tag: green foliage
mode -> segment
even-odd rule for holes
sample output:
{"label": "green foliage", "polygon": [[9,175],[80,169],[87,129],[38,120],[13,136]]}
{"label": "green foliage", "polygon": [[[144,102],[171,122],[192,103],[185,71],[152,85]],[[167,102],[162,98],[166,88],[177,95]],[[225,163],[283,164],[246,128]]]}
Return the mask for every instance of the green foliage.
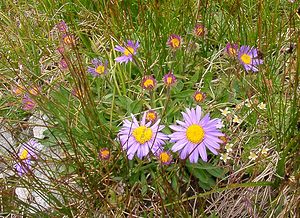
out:
{"label": "green foliage", "polygon": [[210,189],[216,184],[215,179],[216,178],[222,179],[225,177],[225,173],[226,173],[225,169],[215,166],[211,164],[200,161],[199,163],[195,164],[187,164],[187,168],[190,173],[198,179],[198,182],[199,186],[206,190],[208,190]]}
{"label": "green foliage", "polygon": [[[31,137],[31,121],[28,121],[28,132],[23,125],[37,110],[48,116],[47,129],[44,133],[45,138],[39,140],[45,147],[33,165],[34,170],[40,169],[45,178],[41,178],[33,173],[22,177],[10,176],[8,181],[0,180],[1,187],[8,187],[1,194],[2,202],[9,202],[3,207],[6,212],[12,210],[29,216],[58,217],[63,216],[98,217],[104,214],[113,217],[132,216],[145,216],[149,217],[170,216],[178,217],[203,216],[208,205],[207,196],[236,188],[247,188],[274,185],[276,192],[270,198],[279,195],[285,184],[285,176],[299,176],[299,104],[300,47],[297,36],[298,18],[294,15],[297,5],[284,1],[190,1],[171,0],[165,1],[136,0],[112,1],[68,0],[61,1],[47,0],[13,1],[0,2],[1,49],[0,54],[0,117],[12,131],[18,142]],[[226,152],[233,158],[227,162],[209,154],[209,163],[201,161],[193,165],[188,160],[180,160],[177,153],[173,152],[173,162],[169,165],[162,165],[155,154],[141,160],[136,157],[129,161],[118,140],[118,133],[124,119],[129,119],[133,113],[139,120],[147,109],[155,109],[165,126],[164,133],[171,134],[171,130],[168,126],[183,118],[181,112],[196,105],[193,96],[196,89],[206,93],[206,100],[200,103],[203,113],[210,113],[211,118],[223,116],[224,132],[229,135],[234,146],[232,152]],[[246,72],[237,58],[230,58],[224,51],[227,41],[258,48],[264,61],[257,73]],[[21,186],[36,192],[50,205],[50,209],[40,208],[11,197],[14,188]],[[114,59],[121,54],[113,49],[117,45],[123,46],[127,40],[140,41],[140,46],[132,62],[125,64],[116,63]],[[92,59],[100,57],[108,62],[108,74],[94,78],[87,71]],[[70,34],[74,35],[76,44],[67,46],[62,39],[63,35],[54,25],[63,20],[68,24]],[[274,164],[275,172],[268,182],[255,180],[255,176],[265,171],[271,158],[277,158]],[[153,75],[157,81],[157,85],[153,91],[143,90],[140,83],[145,75]],[[26,93],[38,104],[33,111],[23,111],[21,97]],[[168,48],[167,43],[170,34],[179,34],[182,38],[182,45],[177,50]],[[14,169],[12,162],[18,162],[17,154],[19,142],[15,144],[15,151],[8,157],[2,158],[8,169]],[[163,82],[163,76],[172,70],[177,80],[174,86],[166,87]],[[279,216],[287,209],[281,199],[278,204],[266,209]],[[197,37],[193,32],[196,23],[204,24],[206,34]],[[99,150],[107,147],[110,152],[109,160],[99,159]],[[219,110],[229,106],[231,113],[227,116],[221,115]],[[258,154],[257,160],[249,162],[249,154],[252,150]],[[24,88],[22,94],[18,96],[12,89],[19,86]],[[32,87],[42,87],[37,95],[29,94]],[[271,148],[266,157],[258,152],[264,147]],[[62,70],[59,63],[63,58],[69,67]],[[242,119],[241,123],[233,122],[234,114]],[[287,53],[286,48],[295,44],[297,48]],[[219,217],[221,213],[213,212],[206,217]],[[225,145],[221,145],[218,153],[226,153]],[[258,107],[261,102],[266,103],[266,110]],[[65,51],[61,54],[56,49],[62,45]],[[227,186],[230,176],[237,180]],[[198,198],[202,204],[190,201]],[[268,216],[262,210],[259,217]],[[171,143],[165,145],[166,150],[172,147]],[[252,103],[250,107],[245,106],[247,100]]]}

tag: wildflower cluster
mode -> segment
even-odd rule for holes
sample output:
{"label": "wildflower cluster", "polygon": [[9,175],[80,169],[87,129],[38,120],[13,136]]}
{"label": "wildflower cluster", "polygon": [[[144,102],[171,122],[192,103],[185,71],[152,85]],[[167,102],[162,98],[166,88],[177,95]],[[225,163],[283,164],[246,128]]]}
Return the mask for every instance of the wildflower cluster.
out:
{"label": "wildflower cluster", "polygon": [[56,26],[56,28],[59,34],[60,38],[60,44],[57,49],[57,51],[60,55],[60,59],[58,64],[60,69],[63,71],[67,70],[69,68],[68,64],[69,60],[67,60],[66,50],[75,46],[76,42],[74,35],[69,32],[69,28],[65,21],[60,21]]}
{"label": "wildflower cluster", "polygon": [[34,86],[28,89],[21,85],[18,84],[12,88],[12,91],[14,95],[18,96],[22,96],[22,105],[23,110],[29,111],[34,109],[36,107],[36,103],[32,96],[37,96],[40,92],[40,88],[35,86]]}
{"label": "wildflower cluster", "polygon": [[[273,201],[283,196],[275,187],[281,187],[288,199],[295,199],[294,187],[298,173],[294,166],[297,158],[297,103],[297,37],[296,20],[300,12],[293,0],[281,1],[265,1],[258,5],[254,0],[245,2],[239,1],[111,1],[107,2],[73,1],[69,4],[53,1],[45,7],[33,7],[24,1],[5,1],[2,44],[0,55],[3,74],[1,80],[3,84],[0,89],[1,110],[0,123],[1,185],[11,198],[4,197],[0,208],[6,213],[12,210],[15,216],[36,217],[51,215],[81,217],[100,216],[130,216],[141,217],[149,215],[172,217],[191,216],[199,217],[206,216],[262,217],[272,214],[291,216],[298,214],[291,203]],[[280,13],[272,13],[272,6],[280,9]],[[269,22],[277,28],[264,28]],[[195,201],[205,195],[202,202]],[[58,18],[58,23],[51,23]]]}
{"label": "wildflower cluster", "polygon": [[[136,155],[140,160],[146,157],[150,154],[157,156],[161,163],[166,164],[171,163],[172,156],[171,152],[179,152],[179,159],[189,159],[191,163],[196,163],[200,157],[203,161],[207,161],[207,149],[214,154],[217,155],[221,145],[223,142],[221,138],[226,136],[218,129],[223,127],[221,119],[211,119],[209,114],[203,115],[200,105],[195,108],[186,108],[186,112],[182,112],[184,121],[176,120],[177,125],[171,125],[168,127],[174,131],[172,134],[167,135],[162,132],[165,126],[160,124],[161,119],[159,119],[156,111],[150,110],[143,113],[141,121],[138,121],[134,115],[131,115],[131,122],[128,118],[123,121],[123,125],[117,136],[124,151],[126,151],[127,155],[130,160]],[[239,49],[237,44],[228,44],[225,49],[230,56],[238,56],[246,70],[255,68],[247,66],[253,64],[262,62],[256,60],[257,53],[255,49],[246,49],[242,47]],[[123,54],[114,60],[121,63],[135,62],[135,57],[140,44],[138,41],[128,40],[123,46],[117,45],[114,50]],[[88,72],[96,77],[107,73],[107,62],[100,59],[92,59],[93,67],[88,67]],[[156,87],[157,81],[153,75],[145,75],[141,81],[141,87],[146,90],[153,91]],[[171,34],[166,44],[174,51],[182,46],[183,41],[181,35]],[[163,76],[162,80],[165,86],[169,88],[177,82],[175,75],[171,71]],[[206,35],[206,28],[201,24],[197,24],[194,29],[193,35],[200,38]],[[196,90],[193,96],[195,103],[202,103],[206,97],[206,93]],[[110,152],[106,149],[100,151],[99,155],[100,159],[107,159],[103,157]],[[164,147],[168,142],[173,144],[170,150],[165,150]],[[225,110],[221,112],[225,116],[231,112]],[[233,117],[234,122],[241,122],[237,117]]]}
{"label": "wildflower cluster", "polygon": [[247,71],[251,71],[256,72],[258,71],[258,67],[257,66],[262,64],[263,62],[263,60],[259,57],[259,53],[257,49],[249,46],[244,45],[239,48],[238,44],[234,43],[227,43],[226,47],[225,48],[225,52],[231,57],[237,57],[240,63],[244,68]]}
{"label": "wildflower cluster", "polygon": [[[194,163],[198,162],[199,157],[204,161],[208,161],[207,154],[207,149],[214,154],[217,155],[223,140],[219,137],[224,137],[224,135],[219,129],[223,127],[221,119],[211,119],[209,114],[203,115],[200,105],[195,108],[190,109],[186,108],[186,112],[182,112],[183,117],[183,121],[177,120],[177,125],[171,125],[168,127],[174,131],[171,135],[167,135],[161,132],[165,128],[160,123],[162,119],[159,119],[156,111],[150,110],[144,113],[141,121],[139,123],[133,114],[131,117],[132,121],[126,119],[118,135],[123,150],[125,150],[129,159],[133,159],[135,155],[141,159],[147,156],[150,152],[154,155],[158,156],[162,163],[169,163],[172,156],[171,152],[178,152],[180,159],[184,159],[189,158],[190,162]],[[237,44],[227,43],[225,50],[230,57],[237,57],[240,62],[246,70],[258,71],[257,65],[262,64],[262,60],[258,58],[258,53],[257,49],[246,46],[239,47]],[[57,50],[61,56],[60,66],[63,70],[68,68],[68,64],[65,58],[65,47],[75,46],[75,37],[69,32],[69,28],[65,22],[62,21],[56,25],[57,30],[61,33],[61,44]],[[140,46],[139,41],[127,40],[123,46],[117,45],[114,50],[123,54],[115,59],[116,62],[121,63],[135,62],[135,57]],[[91,62],[93,66],[88,66],[86,71],[94,77],[98,77],[107,74],[108,70],[108,61],[101,58],[94,58]],[[158,82],[153,75],[145,75],[141,81],[141,87],[146,90],[154,90]],[[173,50],[179,49],[182,45],[183,41],[181,35],[171,34],[167,42],[167,46]],[[170,71],[161,78],[166,88],[170,88],[176,84],[177,80],[173,72]],[[205,36],[207,31],[203,24],[195,24],[193,34],[197,37],[201,37]],[[192,96],[195,103],[201,103],[207,98],[205,93],[197,89]],[[35,105],[34,101],[26,95],[23,100],[25,110],[32,109]],[[104,160],[109,158],[110,152],[107,148],[103,148],[99,153],[99,158]],[[84,97],[80,90],[74,88],[71,93],[77,97]],[[167,142],[173,143],[170,151],[164,151],[164,147]],[[242,121],[238,116],[234,115],[232,122],[240,124]],[[226,117],[232,112],[226,108],[220,112]],[[262,104],[257,107],[263,109],[264,105]],[[20,91],[15,92],[20,94]]]}
{"label": "wildflower cluster", "polygon": [[180,159],[184,159],[189,158],[191,163],[197,163],[200,156],[203,161],[208,161],[206,147],[214,154],[217,155],[220,148],[220,144],[223,141],[217,137],[225,136],[218,128],[221,119],[211,119],[209,114],[203,115],[200,105],[195,108],[192,109],[186,108],[186,112],[182,112],[183,117],[183,121],[178,120],[175,122],[179,125],[172,125],[168,126],[174,131],[171,135],[167,135],[161,132],[165,126],[160,124],[161,119],[158,119],[155,123],[151,120],[156,120],[153,112],[145,112],[140,123],[136,119],[134,115],[131,115],[132,121],[126,119],[123,123],[123,126],[118,135],[122,147],[127,153],[128,159],[132,159],[136,153],[137,157],[141,159],[149,154],[150,150],[153,155],[158,156],[162,163],[169,163],[171,155],[169,151],[164,151],[163,147],[169,139],[170,143],[174,143],[171,149],[174,152],[179,152]]}
{"label": "wildflower cluster", "polygon": [[63,21],[59,22],[56,26],[56,27],[59,32],[61,36],[61,40],[63,44],[62,46],[69,46],[71,47],[75,45],[75,39],[74,35],[73,35],[69,32],[69,28],[65,22],[66,21]]}

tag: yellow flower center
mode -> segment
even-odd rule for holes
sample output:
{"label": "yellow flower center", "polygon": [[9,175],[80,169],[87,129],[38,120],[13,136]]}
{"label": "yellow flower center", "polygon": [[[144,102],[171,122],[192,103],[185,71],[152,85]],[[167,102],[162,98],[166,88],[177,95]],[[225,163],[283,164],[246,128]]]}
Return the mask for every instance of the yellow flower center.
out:
{"label": "yellow flower center", "polygon": [[195,99],[197,102],[201,102],[203,99],[203,95],[200,93],[199,93],[195,95]]}
{"label": "yellow flower center", "polygon": [[171,42],[172,47],[176,48],[179,47],[180,43],[180,40],[177,38],[173,38],[172,37]]}
{"label": "yellow flower center", "polygon": [[133,54],[134,52],[134,48],[133,48],[129,46],[126,48],[125,47],[124,54],[126,56],[128,56]]}
{"label": "yellow flower center", "polygon": [[196,31],[197,36],[198,35],[202,35],[203,31],[203,28],[202,27],[198,27]]}
{"label": "yellow flower center", "polygon": [[20,95],[23,94],[24,91],[22,86],[18,86],[14,91],[14,92],[16,95]]}
{"label": "yellow flower center", "polygon": [[153,121],[156,119],[156,114],[153,112],[148,112],[146,115],[146,120]]}
{"label": "yellow flower center", "polygon": [[28,158],[28,153],[27,149],[24,149],[21,153],[20,155],[20,159],[23,160]]}
{"label": "yellow flower center", "polygon": [[105,71],[105,67],[103,65],[99,65],[95,70],[98,74],[103,74]]}
{"label": "yellow flower center", "polygon": [[171,157],[170,156],[167,152],[162,152],[159,156],[160,159],[162,163],[166,163],[170,161]]}
{"label": "yellow flower center", "polygon": [[33,95],[37,95],[38,93],[38,88],[33,88],[29,90],[29,93]]}
{"label": "yellow flower center", "polygon": [[143,84],[145,88],[147,88],[152,87],[150,88],[154,87],[154,81],[151,79],[147,79],[143,82],[145,83]]}
{"label": "yellow flower center", "polygon": [[197,144],[203,141],[205,133],[203,129],[200,125],[194,124],[193,124],[189,126],[186,131],[186,136],[189,141],[195,144]]}
{"label": "yellow flower center", "polygon": [[69,35],[68,35],[64,37],[64,42],[67,44],[73,44],[75,42],[73,37]]}
{"label": "yellow flower center", "polygon": [[173,80],[173,78],[171,77],[167,77],[167,81],[166,79],[167,84],[172,84]]}
{"label": "yellow flower center", "polygon": [[244,54],[241,56],[241,60],[246,64],[250,64],[251,62],[251,58],[252,60],[251,56],[247,55],[248,54]]}
{"label": "yellow flower center", "polygon": [[24,106],[29,107],[33,107],[35,105],[33,101],[30,99],[31,100],[26,100],[28,101],[24,102]]}
{"label": "yellow flower center", "polygon": [[230,47],[229,50],[229,54],[232,55],[236,55],[236,49]]}
{"label": "yellow flower center", "polygon": [[103,150],[99,153],[101,153],[101,157],[106,158],[108,157],[110,153],[109,150],[105,150],[107,149]]}
{"label": "yellow flower center", "polygon": [[137,128],[136,128],[133,132],[132,134],[138,143],[143,144],[149,141],[152,137],[153,133],[151,129],[152,128],[149,128],[145,126],[141,126]]}

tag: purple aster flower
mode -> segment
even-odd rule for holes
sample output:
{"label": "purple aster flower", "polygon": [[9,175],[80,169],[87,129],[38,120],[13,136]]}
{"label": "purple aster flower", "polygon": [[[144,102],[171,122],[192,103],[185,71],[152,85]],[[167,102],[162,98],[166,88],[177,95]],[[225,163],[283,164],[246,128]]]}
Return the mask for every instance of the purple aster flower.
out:
{"label": "purple aster flower", "polygon": [[175,49],[179,48],[181,45],[181,36],[175,34],[171,34],[167,42],[167,45],[172,48]]}
{"label": "purple aster flower", "polygon": [[116,58],[115,61],[121,63],[126,62],[124,63],[128,63],[128,61],[133,61],[133,55],[135,55],[138,47],[139,47],[139,43],[138,40],[135,44],[133,41],[129,40],[127,40],[127,45],[124,46],[124,47],[117,45],[114,49],[119,52],[121,52],[124,54],[121,56]]}
{"label": "purple aster flower", "polygon": [[207,32],[205,27],[203,26],[205,25],[200,24],[196,24],[194,28],[194,35],[200,37],[202,37],[206,35],[206,31]]}
{"label": "purple aster flower", "polygon": [[108,160],[110,157],[110,150],[107,148],[102,148],[99,152],[99,158],[102,160]]}
{"label": "purple aster flower", "polygon": [[156,111],[150,109],[150,111],[149,109],[146,113],[146,121],[148,122],[152,122],[153,123],[157,120],[158,116]]}
{"label": "purple aster flower", "polygon": [[241,46],[238,53],[238,59],[245,69],[247,71],[252,70],[250,71],[257,72],[258,70],[257,65],[259,65],[263,63],[263,60],[258,58],[258,50],[255,48],[247,46]]}
{"label": "purple aster flower", "polygon": [[34,139],[30,139],[27,143],[24,143],[22,144],[18,153],[19,161],[15,166],[16,170],[20,176],[26,173],[30,170],[31,166],[31,160],[36,159],[37,157],[36,152],[42,148],[42,145],[35,140]]}
{"label": "purple aster flower", "polygon": [[74,35],[67,33],[63,35],[62,38],[63,41],[66,45],[71,46],[75,46],[76,42]]}
{"label": "purple aster flower", "polygon": [[176,78],[172,72],[168,72],[170,73],[165,74],[163,77],[164,84],[169,87],[170,86],[174,85],[176,82]]}
{"label": "purple aster flower", "polygon": [[198,91],[195,91],[194,96],[193,94],[193,98],[196,103],[200,103],[204,101],[206,97],[206,94],[202,92]]}
{"label": "purple aster flower", "polygon": [[151,75],[147,75],[143,77],[141,85],[143,89],[149,90],[153,90],[156,86],[157,82],[155,78]]}
{"label": "purple aster flower", "polygon": [[157,157],[159,160],[161,164],[165,165],[169,165],[172,161],[172,156],[170,152],[168,151],[161,151],[163,150],[159,151],[157,154]]}
{"label": "purple aster flower", "polygon": [[123,121],[123,126],[118,135],[118,137],[121,143],[123,150],[127,150],[128,159],[132,160],[136,152],[138,158],[142,159],[143,157],[147,156],[150,151],[155,155],[159,151],[163,150],[162,145],[166,144],[164,140],[168,140],[168,136],[160,132],[164,127],[164,125],[159,125],[161,119],[158,119],[156,123],[151,126],[152,122],[146,122],[146,114],[145,112],[140,123],[140,125],[134,115],[131,115],[132,121],[127,120],[127,119]]}
{"label": "purple aster flower", "polygon": [[104,63],[99,59],[95,58],[92,61],[92,65],[93,63],[94,67],[88,67],[88,72],[92,74],[92,76],[97,77],[103,75],[107,73],[107,67],[108,63],[106,60]]}
{"label": "purple aster flower", "polygon": [[226,54],[232,57],[235,57],[237,55],[238,51],[238,45],[235,43],[227,43],[225,49]]}
{"label": "purple aster flower", "polygon": [[22,100],[23,106],[23,110],[33,110],[36,106],[36,104],[34,100],[27,95],[24,95],[23,99]]}
{"label": "purple aster flower", "polygon": [[182,112],[183,117],[185,121],[175,121],[180,125],[170,125],[170,128],[175,131],[177,131],[168,136],[170,137],[170,142],[176,143],[172,146],[171,151],[175,152],[179,151],[181,159],[186,159],[188,156],[191,163],[198,163],[199,153],[202,160],[206,162],[207,160],[207,155],[206,148],[208,148],[212,153],[216,155],[218,154],[217,150],[219,149],[222,142],[218,137],[224,135],[221,131],[217,129],[216,125],[219,123],[219,119],[211,119],[208,113],[202,118],[201,106],[196,106],[196,108],[186,109],[186,113]]}

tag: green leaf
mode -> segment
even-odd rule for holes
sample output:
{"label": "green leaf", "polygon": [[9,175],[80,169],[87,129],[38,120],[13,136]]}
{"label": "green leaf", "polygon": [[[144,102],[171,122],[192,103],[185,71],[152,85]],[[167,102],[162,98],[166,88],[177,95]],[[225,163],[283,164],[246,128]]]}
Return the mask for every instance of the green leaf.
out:
{"label": "green leaf", "polygon": [[148,187],[148,186],[145,175],[143,172],[141,175],[141,182],[142,188],[141,192],[143,196],[147,193]]}
{"label": "green leaf", "polygon": [[190,82],[194,84],[194,83],[198,82],[198,81],[200,77],[199,74],[200,76],[200,72],[198,71],[196,72],[195,73],[192,77],[191,76]]}
{"label": "green leaf", "polygon": [[178,81],[176,84],[176,87],[175,85],[173,91],[174,89],[174,93],[180,93],[184,86],[184,85],[182,81]]}
{"label": "green leaf", "polygon": [[213,165],[209,163],[203,162],[205,161],[200,160],[198,163],[194,164],[188,163],[186,164],[187,166],[199,169],[215,169],[219,167]]}
{"label": "green leaf", "polygon": [[216,169],[207,169],[207,172],[215,177],[219,178],[223,178],[225,177],[225,173],[226,173],[224,169],[218,168],[214,168]]}
{"label": "green leaf", "polygon": [[130,106],[133,101],[128,97],[126,96],[118,96],[116,101],[116,105],[117,105],[121,108],[126,110],[127,111],[131,110],[130,109]]}
{"label": "green leaf", "polygon": [[189,165],[188,168],[188,169],[192,175],[199,179],[200,181],[204,183],[208,183],[209,181],[208,176],[209,176],[205,170],[193,167],[193,165]]}
{"label": "green leaf", "polygon": [[134,114],[140,112],[142,110],[142,106],[143,104],[142,100],[137,100],[133,101],[130,105],[130,109],[129,112]]}
{"label": "green leaf", "polygon": [[174,177],[172,177],[171,185],[172,187],[176,192],[177,194],[179,192],[179,188],[177,179],[174,175]]}
{"label": "green leaf", "polygon": [[174,93],[174,97],[177,98],[182,98],[191,97],[193,95],[194,91],[192,90],[187,90],[183,91],[179,92],[181,93],[175,94]]}
{"label": "green leaf", "polygon": [[211,186],[209,184],[201,182],[200,180],[198,183],[198,184],[200,187],[206,190],[212,189],[211,188]]}

